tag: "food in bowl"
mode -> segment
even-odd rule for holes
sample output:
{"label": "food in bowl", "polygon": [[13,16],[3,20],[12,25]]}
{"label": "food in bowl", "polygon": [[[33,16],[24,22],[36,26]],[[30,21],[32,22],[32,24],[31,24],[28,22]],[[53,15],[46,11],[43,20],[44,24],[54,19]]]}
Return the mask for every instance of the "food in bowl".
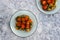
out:
{"label": "food in bowl", "polygon": [[40,0],[41,6],[42,4],[42,9],[48,11],[50,11],[56,8],[56,0]]}
{"label": "food in bowl", "polygon": [[28,32],[31,30],[32,26],[32,21],[28,15],[20,15],[22,16],[17,16],[16,19],[16,28],[15,26],[16,30],[22,30]]}

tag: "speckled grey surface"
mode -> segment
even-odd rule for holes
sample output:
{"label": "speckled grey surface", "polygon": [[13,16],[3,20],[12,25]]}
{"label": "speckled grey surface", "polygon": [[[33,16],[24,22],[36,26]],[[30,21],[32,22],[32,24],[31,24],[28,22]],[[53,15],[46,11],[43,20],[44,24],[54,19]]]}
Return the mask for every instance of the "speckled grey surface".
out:
{"label": "speckled grey surface", "polygon": [[[50,15],[44,14],[38,10],[37,6],[36,8],[36,4],[35,0],[0,0],[0,40],[60,40],[60,13],[59,10],[56,14],[52,14]],[[24,38],[19,37],[14,34],[11,30],[9,24],[11,17],[14,13],[15,11],[20,10],[22,9],[23,10],[28,10],[34,13],[36,16],[38,20],[38,26],[36,32],[32,35],[28,37]]]}

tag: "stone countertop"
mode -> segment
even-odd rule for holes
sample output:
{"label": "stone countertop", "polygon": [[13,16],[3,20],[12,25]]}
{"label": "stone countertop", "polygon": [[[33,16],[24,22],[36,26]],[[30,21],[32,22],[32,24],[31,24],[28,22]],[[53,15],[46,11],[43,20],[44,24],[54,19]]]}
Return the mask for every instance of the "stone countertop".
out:
{"label": "stone countertop", "polygon": [[[45,14],[38,10],[38,8],[37,8],[35,0],[0,0],[0,40],[60,40],[60,12],[59,11],[55,14],[50,14],[52,15],[48,14],[50,15]],[[38,26],[36,32],[32,35],[28,37],[24,38],[19,37],[14,34],[10,28],[9,24],[11,17],[14,13],[15,11],[19,11],[17,10],[28,10],[34,13],[36,16],[38,20]]]}

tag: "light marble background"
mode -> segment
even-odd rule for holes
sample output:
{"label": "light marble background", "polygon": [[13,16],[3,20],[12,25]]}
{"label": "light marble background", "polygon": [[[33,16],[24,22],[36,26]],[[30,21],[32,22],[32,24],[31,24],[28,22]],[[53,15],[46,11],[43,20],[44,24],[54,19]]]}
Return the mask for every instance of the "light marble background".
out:
{"label": "light marble background", "polygon": [[[0,40],[60,40],[60,12],[59,11],[55,14],[48,15],[43,13],[40,11],[38,9],[36,5],[36,4],[35,0],[0,0]],[[28,10],[34,13],[36,16],[38,20],[38,26],[36,32],[32,35],[28,37],[24,38],[19,37],[14,34],[10,28],[9,24],[11,17],[14,13],[15,11],[20,10],[22,9],[23,10]]]}

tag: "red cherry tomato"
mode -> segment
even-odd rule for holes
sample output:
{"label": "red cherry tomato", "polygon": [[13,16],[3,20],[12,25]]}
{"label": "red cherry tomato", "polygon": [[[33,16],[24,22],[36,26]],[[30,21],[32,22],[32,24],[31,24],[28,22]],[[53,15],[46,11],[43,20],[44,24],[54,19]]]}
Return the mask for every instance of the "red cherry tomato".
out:
{"label": "red cherry tomato", "polygon": [[48,3],[46,1],[42,1],[42,5],[46,5]]}
{"label": "red cherry tomato", "polygon": [[47,5],[42,6],[43,9],[46,10],[47,9]]}

